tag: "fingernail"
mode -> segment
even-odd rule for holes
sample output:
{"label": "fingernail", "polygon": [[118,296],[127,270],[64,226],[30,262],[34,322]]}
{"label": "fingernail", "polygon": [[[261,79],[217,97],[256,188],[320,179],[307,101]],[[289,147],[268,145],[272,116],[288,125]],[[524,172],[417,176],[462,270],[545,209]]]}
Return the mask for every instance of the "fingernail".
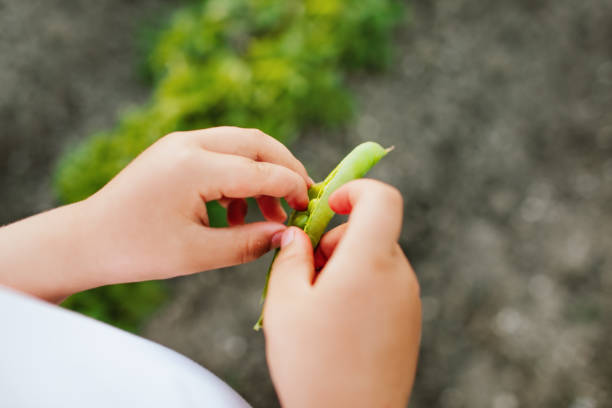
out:
{"label": "fingernail", "polygon": [[310,177],[308,177],[309,185],[310,186],[314,185],[315,183],[315,181]]}
{"label": "fingernail", "polygon": [[292,228],[287,228],[282,235],[281,244],[281,248],[283,248],[287,246],[293,241],[295,232]]}
{"label": "fingernail", "polygon": [[282,230],[275,233],[274,233],[271,239],[271,247],[272,249],[279,248],[281,244],[281,240],[283,235],[284,230]]}

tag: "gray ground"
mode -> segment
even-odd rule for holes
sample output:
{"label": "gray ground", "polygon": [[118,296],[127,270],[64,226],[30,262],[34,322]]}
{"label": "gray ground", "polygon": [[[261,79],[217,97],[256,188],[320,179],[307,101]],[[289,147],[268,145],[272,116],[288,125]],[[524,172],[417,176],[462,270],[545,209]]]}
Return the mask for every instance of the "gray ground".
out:
{"label": "gray ground", "polygon": [[54,204],[49,177],[53,163],[66,144],[112,125],[119,112],[132,105],[145,101],[149,92],[138,72],[136,36],[141,28],[180,1],[146,0],[109,0],[99,1],[77,0],[0,0],[0,188],[2,199],[0,206],[0,223],[5,223],[48,208]]}
{"label": "gray ground", "polygon": [[[401,241],[421,281],[424,307],[424,334],[420,365],[411,407],[556,407],[589,408],[612,407],[612,354],[609,347],[612,282],[612,109],[612,3],[605,0],[524,0],[518,1],[414,0],[412,25],[397,34],[398,61],[388,75],[353,79],[362,109],[357,122],[343,133],[307,133],[292,147],[317,177],[322,177],[350,147],[362,140],[375,139],[397,148],[372,174],[400,187],[406,199],[404,232]],[[144,100],[146,92],[134,73],[135,55],[131,40],[143,2],[106,1],[103,5],[86,2],[27,2],[0,0],[0,109],[1,223],[50,206],[48,166],[64,143],[111,124],[119,108]],[[146,326],[145,335],[188,355],[220,375],[258,407],[270,406],[276,401],[265,368],[262,335],[251,331],[268,258],[245,266],[176,280],[173,300]]]}

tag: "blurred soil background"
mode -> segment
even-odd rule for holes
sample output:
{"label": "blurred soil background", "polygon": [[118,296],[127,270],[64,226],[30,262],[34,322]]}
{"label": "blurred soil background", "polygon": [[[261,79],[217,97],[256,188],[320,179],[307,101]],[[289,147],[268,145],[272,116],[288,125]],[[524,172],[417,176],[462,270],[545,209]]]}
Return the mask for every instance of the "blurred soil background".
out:
{"label": "blurred soil background", "polygon": [[96,131],[106,128],[116,120],[118,113],[130,106],[144,102],[149,95],[149,91],[138,70],[140,55],[138,39],[141,30],[151,27],[168,12],[185,2],[156,0],[107,0],[96,2],[81,0],[0,0],[0,188],[2,199],[0,206],[0,223],[6,223],[52,207],[55,203],[50,178],[55,162],[66,146]]}
{"label": "blurred soil background", "polygon": [[[323,177],[352,146],[366,139],[397,147],[371,175],[398,186],[405,196],[405,219],[401,242],[422,283],[424,326],[421,357],[411,407],[552,407],[591,408],[612,406],[612,355],[610,351],[612,298],[612,4],[606,0],[523,0],[519,1],[411,0],[410,22],[397,31],[395,64],[383,75],[353,77],[351,81],[360,108],[355,122],[342,132],[308,131],[291,148],[317,179]],[[5,223],[54,206],[49,177],[54,161],[66,144],[113,124],[119,110],[146,99],[149,92],[137,73],[138,54],[134,36],[142,23],[171,7],[162,1],[34,1],[0,0],[0,192],[0,223]],[[258,314],[258,301],[269,257],[247,265],[178,279],[172,284],[172,299],[145,325],[144,335],[189,356],[228,381],[257,408],[277,405],[265,365],[263,335],[250,330]]]}

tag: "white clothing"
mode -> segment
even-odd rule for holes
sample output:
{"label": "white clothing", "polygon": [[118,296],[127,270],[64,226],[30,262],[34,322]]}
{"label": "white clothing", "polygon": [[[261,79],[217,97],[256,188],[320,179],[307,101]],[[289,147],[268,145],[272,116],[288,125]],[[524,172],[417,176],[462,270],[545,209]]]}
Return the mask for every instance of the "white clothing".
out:
{"label": "white clothing", "polygon": [[191,360],[163,346],[89,318],[0,286],[0,406],[15,408],[55,407],[62,408],[102,407],[106,408],[215,407],[248,408],[248,403],[217,377]]}

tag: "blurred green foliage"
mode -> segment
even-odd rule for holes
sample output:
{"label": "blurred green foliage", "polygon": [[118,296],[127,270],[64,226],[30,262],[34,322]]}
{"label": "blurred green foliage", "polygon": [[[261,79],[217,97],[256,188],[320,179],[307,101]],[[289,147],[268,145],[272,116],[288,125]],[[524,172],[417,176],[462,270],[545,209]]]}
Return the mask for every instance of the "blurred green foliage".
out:
{"label": "blurred green foliage", "polygon": [[157,281],[143,282],[106,286],[75,294],[64,301],[62,306],[81,312],[89,316],[109,323],[128,331],[137,332],[144,318],[152,314],[167,297],[167,290],[161,282]]}
{"label": "blurred green foliage", "polygon": [[[87,197],[99,189],[142,151],[160,137],[173,131],[228,125],[258,128],[288,144],[302,129],[312,126],[339,126],[349,119],[353,110],[353,101],[345,83],[345,75],[350,71],[379,70],[390,64],[392,28],[403,13],[401,3],[395,0],[209,0],[197,2],[176,12],[156,37],[147,62],[148,72],[154,87],[152,99],[147,105],[126,112],[114,129],[93,135],[62,156],[55,174],[55,187],[61,202],[74,202]],[[136,289],[138,284],[119,289],[102,288],[68,300],[65,304],[121,326],[133,326],[138,314],[149,310],[141,305],[161,298],[160,285],[148,283],[147,290]],[[136,312],[121,311],[115,303],[126,303]],[[129,314],[130,323],[121,320]],[[216,217],[224,216],[215,208]]]}

